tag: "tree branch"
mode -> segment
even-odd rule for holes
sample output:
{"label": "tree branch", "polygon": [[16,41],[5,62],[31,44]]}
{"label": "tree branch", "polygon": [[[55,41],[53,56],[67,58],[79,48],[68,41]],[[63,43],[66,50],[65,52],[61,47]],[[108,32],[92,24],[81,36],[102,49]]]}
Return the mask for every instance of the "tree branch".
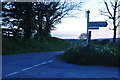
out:
{"label": "tree branch", "polygon": [[[120,4],[119,3],[118,5],[117,7],[120,7]],[[120,3],[120,2],[119,1],[117,2]]]}
{"label": "tree branch", "polygon": [[120,17],[119,15],[115,20],[118,20]]}
{"label": "tree branch", "polygon": [[104,13],[102,13],[100,14],[108,17],[110,18],[108,19],[112,19],[112,17],[111,16]]}
{"label": "tree branch", "polygon": [[111,17],[112,19],[113,17],[113,16],[110,11],[108,6],[107,2],[104,1],[106,0],[103,0],[106,6],[107,10]]}
{"label": "tree branch", "polygon": [[110,1],[111,5],[114,11],[114,7],[115,7],[111,0]]}
{"label": "tree branch", "polygon": [[120,26],[120,20],[117,25],[117,27]]}
{"label": "tree branch", "polygon": [[109,13],[104,11],[103,11],[99,9],[100,12],[103,13]]}

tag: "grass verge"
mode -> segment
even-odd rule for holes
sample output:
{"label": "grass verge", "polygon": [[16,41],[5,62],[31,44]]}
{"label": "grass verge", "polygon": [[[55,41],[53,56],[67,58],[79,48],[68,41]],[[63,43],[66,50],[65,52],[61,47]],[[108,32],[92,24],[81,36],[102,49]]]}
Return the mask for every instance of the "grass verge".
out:
{"label": "grass verge", "polygon": [[26,53],[36,52],[51,51],[63,51],[69,47],[70,43],[66,41],[56,38],[55,38],[51,37],[53,38],[48,38],[41,41],[37,41],[33,39],[28,40],[18,39],[7,38],[3,38],[2,47],[2,55],[9,55],[13,54]]}

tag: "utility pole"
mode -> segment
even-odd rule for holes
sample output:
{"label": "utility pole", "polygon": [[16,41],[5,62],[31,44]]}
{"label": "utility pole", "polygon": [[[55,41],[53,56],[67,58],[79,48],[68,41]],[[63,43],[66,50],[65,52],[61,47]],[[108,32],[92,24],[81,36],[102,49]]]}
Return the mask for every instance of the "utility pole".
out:
{"label": "utility pole", "polygon": [[87,37],[86,44],[88,44],[89,34],[89,15],[90,11],[88,11],[90,10],[86,11],[87,19]]}

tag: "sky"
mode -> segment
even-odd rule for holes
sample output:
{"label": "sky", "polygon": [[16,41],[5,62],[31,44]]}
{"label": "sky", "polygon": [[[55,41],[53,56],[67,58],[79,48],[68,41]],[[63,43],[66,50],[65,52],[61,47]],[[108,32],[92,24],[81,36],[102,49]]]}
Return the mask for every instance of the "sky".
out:
{"label": "sky", "polygon": [[[100,14],[99,8],[100,9],[105,9],[105,4],[104,6],[103,0],[82,0],[86,2],[82,5],[82,9],[81,14],[77,15],[81,17],[79,18],[64,18],[62,19],[62,23],[57,25],[56,24],[56,28],[55,30],[51,32],[51,35],[54,37],[56,37],[64,39],[78,39],[78,38],[81,33],[86,33],[87,31],[87,24],[86,13],[85,15],[86,10],[90,10],[90,22],[95,21],[106,21],[107,17],[104,16]],[[113,30],[109,30],[110,27],[111,29],[111,23],[108,23],[107,27],[102,27],[98,29],[100,30],[90,30],[91,32],[92,37],[91,35],[92,40],[93,39],[102,38],[112,38],[113,36]]]}
{"label": "sky", "polygon": [[[51,32],[51,35],[54,37],[56,37],[64,39],[78,39],[78,37],[79,37],[81,33],[86,33],[87,31],[87,20],[85,12],[88,10],[90,10],[90,22],[95,21],[106,21],[108,18],[100,14],[99,8],[100,10],[104,10],[105,8],[105,3],[104,5],[103,0],[81,0],[85,3],[82,4],[82,6],[81,10],[79,14],[75,14],[80,17],[76,18],[74,17],[72,18],[63,18],[61,23],[54,26],[57,28]],[[91,35],[92,40],[93,39],[102,38],[112,38],[113,36],[113,30],[109,30],[109,27],[110,29],[112,25],[110,25],[112,24],[108,22],[108,26],[106,27],[102,27],[98,29],[100,30],[90,30],[91,32],[92,37]],[[105,0],[108,1],[110,0]],[[73,0],[75,1],[77,0]]]}

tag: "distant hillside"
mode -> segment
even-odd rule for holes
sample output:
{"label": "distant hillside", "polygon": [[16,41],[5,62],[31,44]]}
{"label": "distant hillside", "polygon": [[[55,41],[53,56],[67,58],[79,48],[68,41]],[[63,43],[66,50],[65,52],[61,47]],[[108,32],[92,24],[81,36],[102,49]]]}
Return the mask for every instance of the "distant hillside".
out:
{"label": "distant hillside", "polygon": [[[102,40],[109,39],[111,41],[114,39],[112,38],[101,38],[97,39],[91,39],[94,40]],[[116,38],[117,41],[120,41],[120,38]]]}
{"label": "distant hillside", "polygon": [[78,41],[80,39],[64,39],[62,40],[71,41]]}
{"label": "distant hillside", "polygon": [[[97,39],[90,39],[93,40],[102,40],[109,39],[111,42],[113,38],[99,38]],[[64,39],[62,40],[71,41],[79,41],[79,39]],[[120,38],[116,38],[117,41],[120,41]]]}

